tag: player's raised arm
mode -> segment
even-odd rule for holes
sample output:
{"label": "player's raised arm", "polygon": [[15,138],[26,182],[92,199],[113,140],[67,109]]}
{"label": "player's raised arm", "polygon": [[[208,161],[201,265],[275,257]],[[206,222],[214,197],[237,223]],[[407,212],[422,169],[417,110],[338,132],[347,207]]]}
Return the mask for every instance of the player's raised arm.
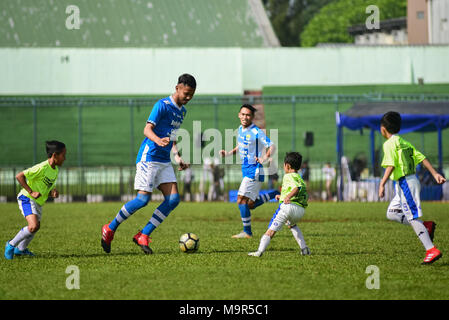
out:
{"label": "player's raised arm", "polygon": [[175,159],[175,161],[179,164],[179,168],[177,169],[181,170],[179,171],[187,169],[190,165],[187,163],[185,163],[183,159],[182,159],[177,147],[176,141],[173,142],[172,151],[174,155]]}
{"label": "player's raised arm", "polygon": [[386,167],[384,175],[379,185],[378,194],[379,198],[383,198],[384,197],[385,185],[388,180],[394,169],[394,167],[393,166],[389,166],[387,167]]}
{"label": "player's raised arm", "polygon": [[149,139],[154,142],[158,145],[162,147],[164,147],[168,145],[170,141],[170,139],[169,137],[165,137],[161,138],[154,133],[153,129],[155,125],[152,123],[148,122],[145,127],[144,130],[144,135]]}
{"label": "player's raised arm", "polygon": [[275,145],[273,144],[266,149],[266,151],[265,155],[259,158],[256,157],[255,160],[261,164],[265,163],[266,161],[270,159],[271,155],[274,154],[275,150]]}
{"label": "player's raised arm", "polygon": [[224,157],[229,156],[235,154],[238,150],[238,146],[235,147],[235,148],[228,152],[229,151],[224,150],[220,150],[219,155],[220,153],[220,156]]}
{"label": "player's raised arm", "polygon": [[295,196],[299,193],[300,187],[295,187],[290,193],[286,195],[283,201],[284,204],[290,204],[291,202],[291,198]]}
{"label": "player's raised arm", "polygon": [[34,191],[31,189],[26,180],[26,178],[23,171],[16,175],[16,178],[19,183],[29,194],[29,195],[35,199],[39,198],[41,196],[40,192]]}
{"label": "player's raised arm", "polygon": [[422,163],[424,166],[431,174],[434,178],[437,183],[440,184],[442,184],[447,181],[446,180],[443,176],[436,171],[428,159],[427,158],[423,160]]}

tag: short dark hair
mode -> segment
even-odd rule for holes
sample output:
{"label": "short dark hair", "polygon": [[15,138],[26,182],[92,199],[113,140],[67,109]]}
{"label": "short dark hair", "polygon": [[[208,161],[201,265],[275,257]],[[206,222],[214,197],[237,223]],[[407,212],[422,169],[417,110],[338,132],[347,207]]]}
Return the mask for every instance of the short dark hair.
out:
{"label": "short dark hair", "polygon": [[398,133],[400,131],[401,125],[401,117],[399,113],[394,111],[389,111],[382,116],[381,121],[381,126],[385,127],[385,128],[389,133],[394,134]]}
{"label": "short dark hair", "polygon": [[287,152],[284,159],[284,164],[289,164],[294,170],[298,170],[301,168],[302,162],[302,156],[300,153],[296,152]]}
{"label": "short dark hair", "polygon": [[179,76],[178,80],[178,84],[181,84],[186,85],[194,89],[196,89],[196,81],[194,77],[191,75],[186,73]]}
{"label": "short dark hair", "polygon": [[254,115],[257,110],[256,108],[249,104],[244,104],[240,107],[240,111],[242,108],[246,108],[250,110],[252,115]]}
{"label": "short dark hair", "polygon": [[50,158],[51,158],[54,153],[59,154],[66,148],[65,144],[59,141],[53,140],[51,141],[46,141],[46,149],[47,157]]}

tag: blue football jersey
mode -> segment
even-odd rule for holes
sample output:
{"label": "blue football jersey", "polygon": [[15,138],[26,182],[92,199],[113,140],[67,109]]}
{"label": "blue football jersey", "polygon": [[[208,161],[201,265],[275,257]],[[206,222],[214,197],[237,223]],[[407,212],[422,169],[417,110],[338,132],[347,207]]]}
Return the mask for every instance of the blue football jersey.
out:
{"label": "blue football jersey", "polygon": [[273,144],[263,131],[255,125],[253,124],[247,128],[239,127],[238,134],[238,144],[239,154],[242,161],[242,173],[243,177],[248,177],[260,181],[264,181],[263,170],[263,166],[259,163],[255,161],[255,157],[261,158],[263,149],[270,147]]}
{"label": "blue football jersey", "polygon": [[170,142],[165,148],[158,145],[146,137],[143,141],[141,145],[137,156],[136,163],[143,161],[170,162],[170,152],[173,145],[173,141],[176,141],[176,131],[178,130],[182,123],[186,114],[186,108],[183,106],[177,106],[171,96],[160,100],[154,105],[147,122],[154,124],[153,131],[159,138],[170,137]]}

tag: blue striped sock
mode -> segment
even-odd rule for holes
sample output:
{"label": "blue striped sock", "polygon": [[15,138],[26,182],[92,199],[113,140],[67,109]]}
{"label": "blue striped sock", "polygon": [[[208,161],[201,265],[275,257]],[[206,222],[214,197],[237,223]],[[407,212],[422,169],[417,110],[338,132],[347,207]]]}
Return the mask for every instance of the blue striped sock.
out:
{"label": "blue striped sock", "polygon": [[141,208],[147,205],[150,200],[151,196],[146,194],[138,194],[136,198],[130,201],[124,205],[118,213],[113,221],[109,224],[109,228],[114,231],[116,231],[119,225],[128,218],[134,213]]}
{"label": "blue striped sock", "polygon": [[243,225],[243,231],[249,235],[252,235],[251,226],[251,215],[250,210],[248,204],[240,204],[238,205],[239,207],[240,213]]}
{"label": "blue striped sock", "polygon": [[159,207],[155,209],[151,219],[145,226],[142,231],[142,234],[150,235],[167,217],[170,213],[179,203],[180,198],[178,194],[172,194],[169,196],[165,197],[165,199]]}
{"label": "blue striped sock", "polygon": [[275,196],[280,194],[280,192],[276,190],[273,190],[267,193],[260,193],[259,196],[254,203],[254,209],[263,204],[275,198]]}

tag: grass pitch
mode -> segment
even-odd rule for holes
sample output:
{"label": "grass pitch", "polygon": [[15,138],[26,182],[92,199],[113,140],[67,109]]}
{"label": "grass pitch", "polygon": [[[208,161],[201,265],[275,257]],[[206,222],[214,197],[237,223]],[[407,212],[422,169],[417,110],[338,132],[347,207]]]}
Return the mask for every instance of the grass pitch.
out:
{"label": "grass pitch", "polygon": [[[255,235],[252,239],[231,239],[231,235],[241,231],[241,222],[236,204],[224,203],[181,203],[178,207],[153,234],[153,255],[146,256],[131,240],[138,229],[145,225],[158,203],[152,201],[146,208],[142,209],[121,225],[115,236],[110,254],[104,253],[100,245],[101,226],[112,219],[123,204],[119,203],[84,204],[45,204],[41,228],[29,248],[37,256],[19,258],[9,261],[0,257],[0,299],[126,299],[183,300],[254,300],[345,299],[449,299],[448,257],[449,239],[448,203],[423,203],[424,218],[435,220],[437,224],[435,243],[445,255],[432,265],[424,266],[420,264],[426,253],[412,229],[386,220],[385,213],[388,203],[311,203],[299,225],[312,252],[312,256],[301,256],[296,243],[287,227],[280,231],[272,241],[266,253],[261,258],[249,257],[246,253],[256,250],[260,239],[276,207],[272,202],[253,211],[253,231]],[[2,246],[26,223],[15,204],[0,204],[0,218]],[[194,232],[200,236],[200,249],[196,254],[180,253],[177,242],[180,235],[186,232]],[[373,273],[366,273],[367,266],[377,266],[379,273],[379,289],[367,289],[366,282]],[[66,282],[73,273],[66,273],[68,266],[76,266],[79,271],[79,289],[68,290]]]}

